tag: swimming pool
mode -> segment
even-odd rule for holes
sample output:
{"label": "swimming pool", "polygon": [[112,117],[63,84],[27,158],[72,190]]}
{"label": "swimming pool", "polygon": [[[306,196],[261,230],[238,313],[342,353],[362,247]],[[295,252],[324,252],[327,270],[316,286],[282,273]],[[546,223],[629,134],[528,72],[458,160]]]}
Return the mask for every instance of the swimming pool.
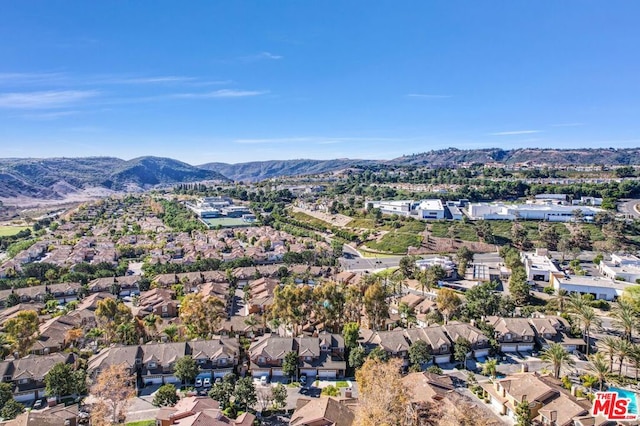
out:
{"label": "swimming pool", "polygon": [[623,398],[627,398],[631,400],[630,404],[628,408],[629,413],[638,414],[637,396],[638,394],[632,391],[624,389],[614,387],[610,387],[606,390],[613,392],[617,392],[618,396]]}

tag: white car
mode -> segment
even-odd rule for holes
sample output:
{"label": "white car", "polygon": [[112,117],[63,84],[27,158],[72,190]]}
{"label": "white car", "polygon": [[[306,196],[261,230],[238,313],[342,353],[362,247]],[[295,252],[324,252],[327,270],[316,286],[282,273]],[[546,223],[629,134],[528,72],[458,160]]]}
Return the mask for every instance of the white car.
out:
{"label": "white car", "polygon": [[203,385],[205,387],[210,387],[211,385],[211,379],[207,377],[208,378],[204,378]]}
{"label": "white car", "polygon": [[201,387],[203,383],[202,382],[202,378],[196,378],[195,383],[195,387]]}
{"label": "white car", "polygon": [[264,386],[265,385],[268,383],[268,377],[265,375],[260,378],[260,384]]}

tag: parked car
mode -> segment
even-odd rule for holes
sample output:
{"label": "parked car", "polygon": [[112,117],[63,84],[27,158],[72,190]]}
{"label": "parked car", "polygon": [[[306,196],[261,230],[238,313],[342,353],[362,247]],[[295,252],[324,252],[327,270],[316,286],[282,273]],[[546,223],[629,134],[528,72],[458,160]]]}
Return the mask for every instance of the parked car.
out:
{"label": "parked car", "polygon": [[201,387],[203,385],[202,378],[196,378],[195,383],[195,387]]}
{"label": "parked car", "polygon": [[307,376],[305,375],[301,375],[299,381],[302,386],[305,386],[307,382]]}
{"label": "parked car", "polygon": [[203,382],[203,386],[206,387],[210,387],[211,385],[211,379],[207,377],[208,378],[204,378]]}
{"label": "parked car", "polygon": [[35,410],[43,408],[44,404],[42,399],[37,399],[39,400],[36,400],[33,406],[34,411]]}
{"label": "parked car", "polygon": [[583,361],[587,361],[587,357],[579,351],[578,350],[574,350],[573,353],[577,358]]}
{"label": "parked car", "polygon": [[260,378],[260,384],[264,386],[264,385],[268,384],[268,376],[265,375]]}
{"label": "parked car", "polygon": [[222,379],[221,377],[217,377],[214,382],[217,384],[218,384],[222,383]]}

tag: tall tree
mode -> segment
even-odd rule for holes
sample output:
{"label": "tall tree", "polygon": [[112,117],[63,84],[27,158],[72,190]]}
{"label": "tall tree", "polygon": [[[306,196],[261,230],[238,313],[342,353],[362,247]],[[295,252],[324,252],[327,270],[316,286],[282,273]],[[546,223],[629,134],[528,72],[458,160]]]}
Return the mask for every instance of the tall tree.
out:
{"label": "tall tree", "polygon": [[12,350],[16,352],[21,356],[25,355],[35,340],[38,330],[39,323],[38,314],[32,310],[25,311],[20,311],[15,317],[8,320],[4,323],[4,330],[11,345]]}
{"label": "tall tree", "polygon": [[543,351],[540,358],[545,362],[552,365],[553,369],[553,375],[557,380],[560,376],[561,368],[564,366],[570,366],[574,364],[574,362],[569,353],[563,348],[561,344],[555,343],[550,345],[547,349]]}
{"label": "tall tree", "polygon": [[200,371],[200,368],[197,363],[192,357],[191,355],[187,355],[177,360],[174,367],[175,375],[180,380],[184,383],[189,384],[193,383]]}
{"label": "tall tree", "polygon": [[157,407],[173,406],[177,403],[179,399],[175,386],[172,384],[165,384],[160,387],[156,392],[153,399],[152,404]]}
{"label": "tall tree", "polygon": [[448,288],[443,288],[438,291],[438,294],[436,298],[436,302],[438,309],[443,315],[445,324],[447,324],[450,317],[460,306],[462,302],[459,296],[452,290]]}
{"label": "tall tree", "polygon": [[256,391],[255,386],[251,377],[246,377],[236,380],[235,386],[233,394],[236,405],[240,407],[245,411],[251,406],[253,406],[257,401]]}
{"label": "tall tree", "polygon": [[516,418],[516,426],[532,426],[533,422],[532,422],[530,406],[526,398],[524,398],[519,402],[517,403],[515,412]]}
{"label": "tall tree", "polygon": [[44,378],[47,395],[54,396],[58,399],[64,396],[72,395],[85,386],[85,370],[77,369],[70,364],[62,363],[56,363],[47,373]]}
{"label": "tall tree", "polygon": [[[98,325],[105,331],[105,338],[110,342],[114,342],[118,337],[118,328],[123,324],[131,324],[133,321],[133,316],[130,309],[120,300],[108,298],[98,302],[95,314]],[[120,336],[127,337],[131,335],[126,333],[132,332],[132,328],[123,328],[121,331]]]}
{"label": "tall tree", "polygon": [[101,371],[91,389],[91,395],[98,399],[105,409],[92,412],[92,421],[96,415],[99,422],[104,420],[103,416],[111,419],[112,424],[118,423],[120,419],[126,416],[126,408],[130,401],[136,396],[135,385],[135,376],[129,374],[124,364],[118,365],[114,364]]}
{"label": "tall tree", "polygon": [[363,300],[366,314],[371,328],[375,330],[379,329],[383,326],[384,320],[389,317],[389,306],[387,300],[387,295],[383,286],[377,282],[371,285],[366,289]]}
{"label": "tall tree", "polygon": [[603,354],[601,353],[596,353],[590,357],[590,362],[588,366],[589,371],[591,371],[597,379],[599,384],[599,390],[602,391],[605,382],[609,375],[609,366]]}
{"label": "tall tree", "polygon": [[353,349],[357,344],[357,340],[359,337],[359,325],[354,322],[349,322],[343,325],[342,335],[344,339],[346,349]]}
{"label": "tall tree", "polygon": [[632,303],[628,302],[624,299],[619,300],[618,305],[612,309],[610,316],[613,318],[613,322],[616,327],[623,329],[623,336],[627,341],[631,341],[633,330],[637,328],[639,323],[638,318],[637,319],[639,313],[635,308]]}
{"label": "tall tree", "polygon": [[201,294],[189,294],[182,299],[180,310],[180,319],[185,326],[188,334],[192,337],[207,338],[216,333],[219,325],[224,315],[225,306],[221,299],[213,296],[204,298]]}
{"label": "tall tree", "polygon": [[614,357],[617,355],[617,350],[619,343],[621,339],[611,336],[606,336],[601,339],[598,342],[599,345],[604,354],[608,356],[609,373],[613,372]]}
{"label": "tall tree", "polygon": [[454,343],[454,359],[457,361],[462,363],[465,370],[467,369],[467,360],[468,354],[471,352],[472,346],[468,339],[462,337],[458,337],[458,339]]}
{"label": "tall tree", "polygon": [[291,351],[286,353],[282,365],[282,372],[290,378],[296,374],[298,368],[299,362],[299,358],[297,352]]}
{"label": "tall tree", "polygon": [[356,380],[359,386],[359,404],[356,409],[354,426],[401,425],[407,424],[407,419],[411,418],[409,396],[402,382],[400,374],[401,360],[393,360],[386,363],[370,358],[356,373]]}
{"label": "tall tree", "polygon": [[492,379],[495,379],[497,375],[497,359],[493,358],[489,358],[486,362],[482,364],[482,374],[485,375],[491,376]]}
{"label": "tall tree", "polygon": [[422,365],[423,365],[430,361],[431,357],[431,353],[429,345],[422,340],[417,340],[411,344],[408,351],[409,359],[412,365],[416,368],[421,369]]}
{"label": "tall tree", "polygon": [[582,305],[573,315],[577,318],[581,325],[582,325],[584,338],[586,343],[586,354],[588,357],[590,350],[590,334],[591,328],[595,326],[598,327],[601,323],[601,321],[596,314],[594,309],[588,305]]}

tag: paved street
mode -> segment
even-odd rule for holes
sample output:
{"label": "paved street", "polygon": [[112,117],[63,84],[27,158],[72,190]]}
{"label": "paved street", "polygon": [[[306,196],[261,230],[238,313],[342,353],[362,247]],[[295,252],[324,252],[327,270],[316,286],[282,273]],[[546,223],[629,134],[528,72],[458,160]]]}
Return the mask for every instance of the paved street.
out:
{"label": "paved street", "polygon": [[624,214],[633,218],[640,218],[640,213],[635,209],[635,205],[640,204],[640,199],[633,199],[629,200],[622,200],[618,205],[618,211]]}

